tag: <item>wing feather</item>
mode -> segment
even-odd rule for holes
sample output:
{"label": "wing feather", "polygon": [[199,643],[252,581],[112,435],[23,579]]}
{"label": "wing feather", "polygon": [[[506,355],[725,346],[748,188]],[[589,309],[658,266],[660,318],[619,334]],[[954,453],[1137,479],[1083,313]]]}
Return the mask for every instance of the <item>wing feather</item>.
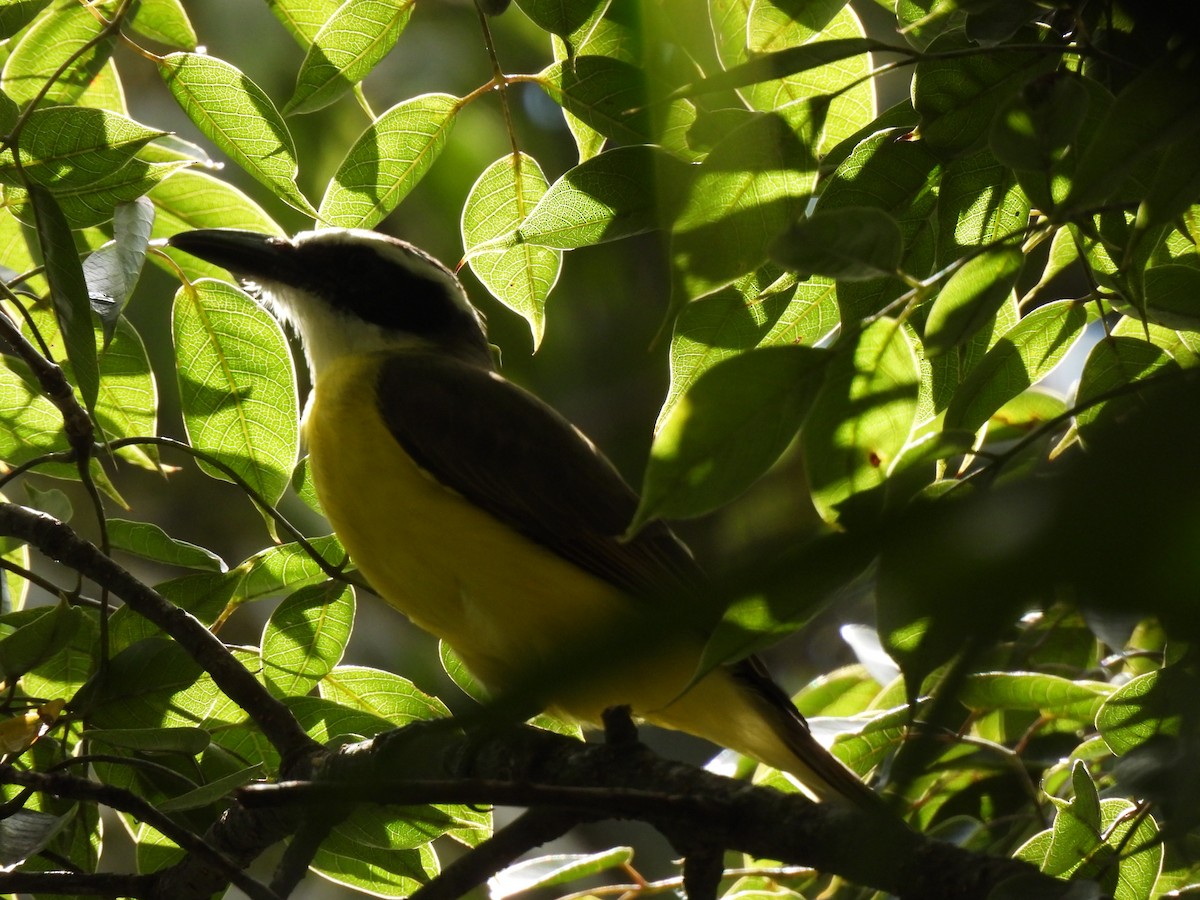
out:
{"label": "wing feather", "polygon": [[407,453],[435,479],[527,537],[591,573],[634,595],[677,594],[698,585],[701,575],[688,550],[663,523],[652,523],[628,541],[622,539],[637,507],[637,496],[609,462],[581,432],[545,403],[495,373],[442,355],[414,353],[392,356],[382,364],[377,385],[387,428]]}

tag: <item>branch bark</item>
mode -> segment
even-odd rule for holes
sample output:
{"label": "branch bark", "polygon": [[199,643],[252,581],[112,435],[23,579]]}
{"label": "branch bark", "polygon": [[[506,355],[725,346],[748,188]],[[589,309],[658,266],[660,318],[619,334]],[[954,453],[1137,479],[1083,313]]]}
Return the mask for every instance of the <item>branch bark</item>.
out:
{"label": "branch bark", "polygon": [[[894,817],[810,801],[806,797],[735,781],[686,764],[661,759],[640,745],[590,745],[547,732],[522,727],[463,738],[443,731],[441,752],[435,757],[430,744],[422,741],[419,754],[391,735],[348,748],[345,753],[329,758],[313,782],[250,786],[240,793],[246,807],[319,806],[332,800],[409,805],[432,802],[511,805],[576,816],[577,821],[601,818],[640,819],[663,831],[679,847],[730,849],[819,870],[905,898],[939,897],[943,900],[982,900],[1001,882],[1017,877],[1041,888],[1049,898],[1067,890],[1070,885],[1040,873],[1027,862],[993,857],[922,837]],[[395,779],[395,771],[412,772],[415,758],[424,760],[426,768],[448,772],[450,778]],[[431,892],[439,898],[458,895],[438,889]]]}
{"label": "branch bark", "polygon": [[229,653],[222,642],[190,614],[170,603],[65,524],[42,512],[11,503],[0,503],[0,535],[18,538],[41,552],[109,590],[136,612],[160,628],[177,642],[209,674],[220,689],[247,713],[282,757],[281,773],[306,770],[307,760],[322,749],[306,733],[286,706],[270,694],[256,678]]}

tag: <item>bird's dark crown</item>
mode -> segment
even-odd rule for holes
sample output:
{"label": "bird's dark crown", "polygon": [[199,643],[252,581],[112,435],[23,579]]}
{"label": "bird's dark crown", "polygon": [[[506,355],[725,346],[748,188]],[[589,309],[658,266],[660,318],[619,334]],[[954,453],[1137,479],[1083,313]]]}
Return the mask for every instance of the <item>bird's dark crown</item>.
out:
{"label": "bird's dark crown", "polygon": [[298,327],[307,341],[319,336],[303,334],[309,304],[317,303],[342,316],[348,316],[398,336],[410,336],[461,355],[487,357],[488,348],[482,315],[470,304],[458,279],[450,269],[412,244],[372,231],[333,229],[303,232],[289,239],[242,231],[208,229],[182,233],[171,238],[169,244],[229,270],[239,277],[259,283],[270,300]]}

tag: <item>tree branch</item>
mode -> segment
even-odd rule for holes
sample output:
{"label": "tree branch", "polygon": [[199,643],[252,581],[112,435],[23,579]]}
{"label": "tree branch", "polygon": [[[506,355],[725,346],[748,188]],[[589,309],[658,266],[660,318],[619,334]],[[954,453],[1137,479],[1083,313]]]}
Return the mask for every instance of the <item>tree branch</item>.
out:
{"label": "tree branch", "polygon": [[154,828],[189,854],[195,856],[207,866],[217,871],[255,900],[279,900],[275,893],[242,873],[240,867],[191,831],[181,826],[164,814],[157,811],[146,801],[129,791],[74,776],[64,772],[42,773],[18,770],[8,765],[1,765],[0,770],[0,783],[24,786],[56,797],[105,806],[131,815]]}
{"label": "tree branch", "polygon": [[285,776],[322,749],[310,739],[285,705],[271,695],[257,679],[228,652],[224,645],[190,614],[167,601],[63,523],[44,513],[11,503],[2,503],[0,507],[0,535],[15,537],[27,542],[44,554],[108,589],[136,612],[157,626],[179,643],[212,678],[219,688],[247,713],[281,755],[281,773]]}
{"label": "tree branch", "polygon": [[[663,760],[642,747],[590,745],[537,729],[514,729],[462,738],[445,731],[439,759],[453,776],[449,779],[399,780],[393,777],[419,755],[428,765],[435,764],[425,744],[420,755],[395,740],[365,742],[325,761],[315,782],[247,786],[239,796],[248,808],[294,804],[310,807],[331,802],[370,802],[409,805],[438,802],[524,806],[559,813],[561,821],[603,818],[641,819],[664,832],[679,846],[690,848],[726,848],[816,869],[907,898],[939,897],[943,900],[980,900],[1002,881],[1021,876],[1054,893],[1069,887],[1021,861],[988,856],[925,838],[909,829],[898,819],[831,804],[816,804],[804,797],[729,779],[682,763]],[[421,892],[439,900],[458,895],[435,882]],[[507,856],[503,843],[494,848],[495,862],[503,864]],[[402,768],[393,749],[398,745],[405,756]]]}

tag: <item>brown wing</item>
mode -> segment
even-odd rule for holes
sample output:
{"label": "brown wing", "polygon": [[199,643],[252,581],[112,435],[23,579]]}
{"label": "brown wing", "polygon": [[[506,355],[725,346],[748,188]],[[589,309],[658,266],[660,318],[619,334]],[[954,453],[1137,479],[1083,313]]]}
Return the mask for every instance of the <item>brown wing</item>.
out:
{"label": "brown wing", "polygon": [[577,429],[542,401],[490,371],[443,356],[415,353],[390,357],[381,368],[377,388],[385,402],[381,406],[388,429],[408,454],[433,477],[519,532],[593,574],[635,595],[676,594],[697,584],[700,574],[688,550],[663,523],[652,523],[629,541],[620,540],[637,507],[637,496],[607,459]]}

